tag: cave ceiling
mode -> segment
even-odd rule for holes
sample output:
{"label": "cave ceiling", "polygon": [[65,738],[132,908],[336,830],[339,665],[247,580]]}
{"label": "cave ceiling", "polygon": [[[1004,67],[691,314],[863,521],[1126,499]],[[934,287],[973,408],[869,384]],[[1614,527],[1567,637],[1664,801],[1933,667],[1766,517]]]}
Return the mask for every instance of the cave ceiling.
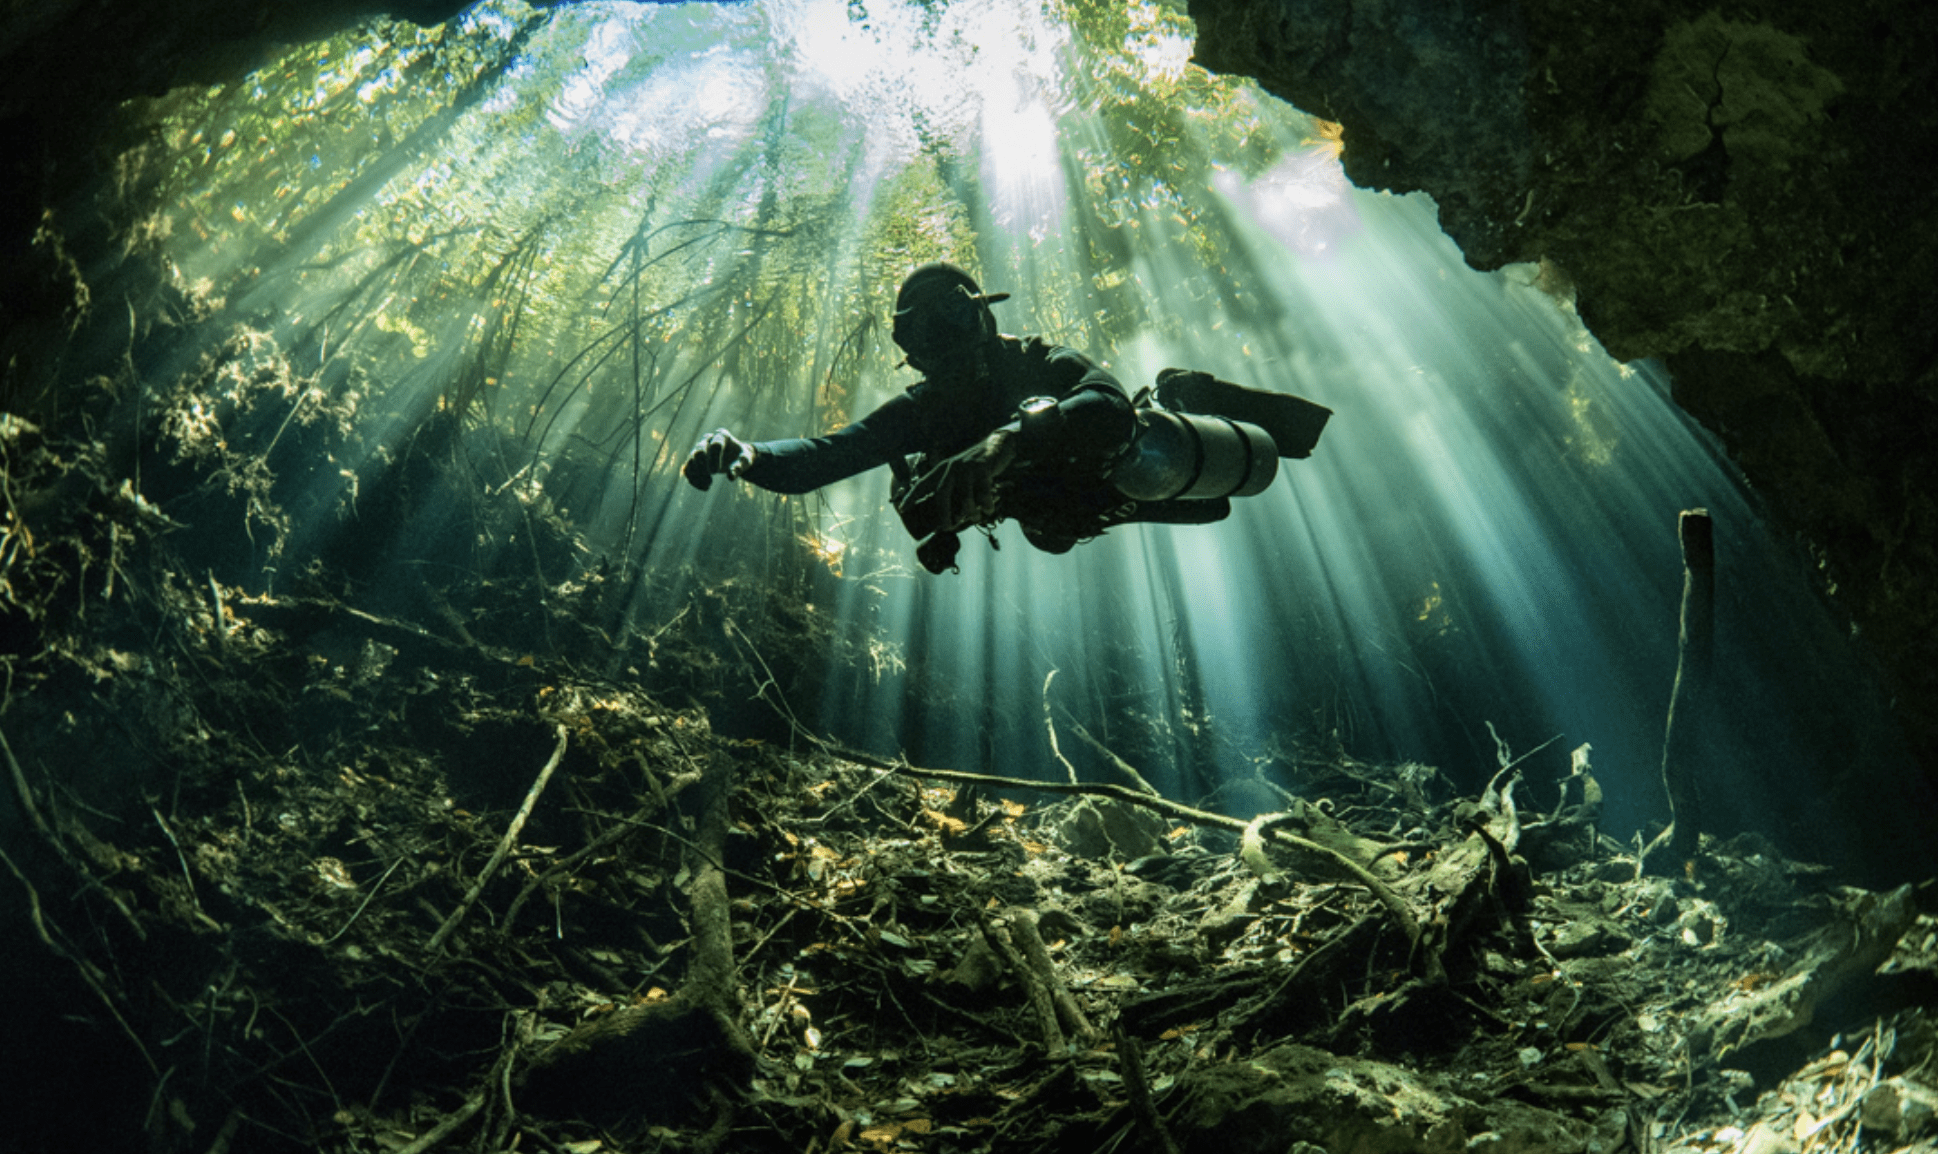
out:
{"label": "cave ceiling", "polygon": [[[1343,125],[1347,174],[1363,187],[1432,194],[1444,228],[1476,268],[1540,261],[1547,279],[1572,283],[1582,319],[1616,358],[1662,357],[1674,375],[1677,401],[1719,436],[1778,521],[1797,533],[1819,564],[1819,583],[1879,664],[1928,772],[1938,764],[1938,483],[1927,446],[1937,426],[1938,285],[1932,276],[1938,231],[1930,157],[1937,155],[1938,6],[1907,0],[1840,5],[1763,0],[1726,6],[1683,0],[1621,5],[1558,0],[1191,0],[1201,65],[1248,76],[1300,108]],[[465,7],[454,0],[341,0],[297,6],[240,0],[66,1],[10,7],[0,22],[0,123],[8,172],[1,198],[7,388],[36,369],[36,351],[59,326],[71,284],[58,249],[33,243],[45,215],[109,172],[123,99],[244,75],[274,49],[377,14],[435,23]]]}

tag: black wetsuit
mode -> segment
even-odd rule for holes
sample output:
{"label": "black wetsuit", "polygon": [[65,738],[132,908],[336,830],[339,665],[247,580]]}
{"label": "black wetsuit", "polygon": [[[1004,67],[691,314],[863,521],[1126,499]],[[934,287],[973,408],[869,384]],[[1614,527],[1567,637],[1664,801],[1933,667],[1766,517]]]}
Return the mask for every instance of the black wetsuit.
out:
{"label": "black wetsuit", "polygon": [[1125,443],[1133,427],[1130,402],[1120,382],[1079,351],[1030,338],[1002,337],[983,351],[982,373],[957,379],[923,380],[854,423],[826,435],[754,443],[755,457],[741,478],[770,491],[803,493],[913,454],[927,454],[932,460],[961,452],[1015,418],[1019,405],[1034,396],[1057,398],[1064,413],[1062,437],[1074,445],[1092,445],[1106,453]]}

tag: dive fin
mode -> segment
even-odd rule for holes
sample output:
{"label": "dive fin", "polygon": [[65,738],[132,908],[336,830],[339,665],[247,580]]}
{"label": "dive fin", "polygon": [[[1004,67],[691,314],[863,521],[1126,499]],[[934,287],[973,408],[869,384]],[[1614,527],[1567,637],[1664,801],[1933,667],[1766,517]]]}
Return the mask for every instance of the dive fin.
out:
{"label": "dive fin", "polygon": [[1156,398],[1161,405],[1174,411],[1226,417],[1258,426],[1270,434],[1281,458],[1302,458],[1311,456],[1333,410],[1295,395],[1271,392],[1220,380],[1203,371],[1168,368],[1157,375]]}

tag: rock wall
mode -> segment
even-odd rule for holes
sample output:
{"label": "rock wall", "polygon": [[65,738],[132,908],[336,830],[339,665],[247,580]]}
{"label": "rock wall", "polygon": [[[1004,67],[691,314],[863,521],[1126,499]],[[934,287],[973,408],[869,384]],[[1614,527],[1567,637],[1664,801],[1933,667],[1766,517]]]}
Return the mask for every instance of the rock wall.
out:
{"label": "rock wall", "polygon": [[1774,0],[1719,5],[1696,0],[1611,4],[1590,0],[1189,0],[1199,32],[1195,59],[1214,71],[1251,75],[1290,104],[1343,125],[1345,171],[1360,186],[1433,195],[1444,227],[1477,269],[1540,260],[1546,277],[1572,280],[1582,319],[1616,358],[1664,357],[1680,404],[1718,434],[1779,520],[1800,534],[1820,562],[1820,582],[1879,664],[1928,775],[1938,776],[1938,477],[1929,445],[1938,425],[1938,200],[1931,177],[1938,160],[1938,6],[1907,0],[1830,5]]}

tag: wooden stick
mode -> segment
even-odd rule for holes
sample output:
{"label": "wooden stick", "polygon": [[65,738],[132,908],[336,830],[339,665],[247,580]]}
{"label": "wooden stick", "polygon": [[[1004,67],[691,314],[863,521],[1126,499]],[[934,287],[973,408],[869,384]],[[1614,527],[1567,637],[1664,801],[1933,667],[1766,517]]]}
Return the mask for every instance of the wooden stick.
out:
{"label": "wooden stick", "polygon": [[24,770],[2,732],[0,732],[0,750],[8,764],[20,804],[38,833],[80,879],[84,885],[95,890],[121,914],[138,940],[146,942],[148,936],[146,929],[118,892],[97,880],[75,856],[57,834],[37,806],[32,789],[27,781]]}
{"label": "wooden stick", "polygon": [[1146,1131],[1155,1138],[1158,1150],[1163,1154],[1179,1154],[1180,1148],[1169,1133],[1155,1107],[1142,1062],[1141,1049],[1138,1039],[1127,1031],[1120,1022],[1116,1026],[1114,1031],[1118,1054],[1122,1062],[1124,1084],[1128,1090],[1133,1110]]}
{"label": "wooden stick", "polygon": [[694,836],[687,859],[690,876],[689,895],[690,953],[679,996],[718,1015],[728,1039],[742,1038],[732,1016],[736,1006],[730,895],[727,879],[726,861],[734,762],[717,756],[705,770],[700,783]]}
{"label": "wooden stick", "polygon": [[161,1076],[161,1071],[138,1035],[123,1016],[101,981],[101,970],[84,957],[67,949],[56,941],[45,919],[38,893],[26,875],[5,851],[4,847],[0,847],[0,861],[21,883],[27,892],[30,919],[38,935],[45,945],[57,955],[71,962],[142,1056],[152,1073]]}
{"label": "wooden stick", "polygon": [[1693,509],[1682,512],[1678,524],[1684,563],[1684,581],[1680,618],[1678,663],[1665,729],[1662,774],[1673,816],[1667,846],[1675,864],[1694,859],[1703,822],[1699,777],[1704,757],[1702,737],[1713,667],[1714,573],[1713,523],[1706,509]]}
{"label": "wooden stick", "polygon": [[1009,919],[1010,935],[1026,962],[1043,985],[1050,999],[1058,1020],[1079,1045],[1094,1045],[1102,1039],[1102,1033],[1094,1028],[1083,1013],[1074,996],[1058,974],[1039,931],[1034,913],[1026,909],[1013,909]]}
{"label": "wooden stick", "polygon": [[549,760],[543,767],[495,852],[460,904],[434,934],[427,947],[428,952],[436,954],[480,895],[487,882],[505,860],[553,773],[560,763],[567,746],[567,729],[563,723],[557,725],[557,744]]}
{"label": "wooden stick", "polygon": [[59,846],[52,829],[39,810],[23,769],[2,732],[0,732],[0,753],[4,753],[21,806],[35,828],[50,845]]}
{"label": "wooden stick", "polygon": [[[698,770],[675,776],[661,789],[657,798],[643,807],[630,818],[599,835],[578,850],[556,861],[542,873],[534,873],[505,911],[502,922],[508,926],[512,925],[523,906],[539,888],[565,877],[582,862],[604,848],[638,831],[652,814],[665,807],[670,799],[689,785],[699,781],[702,775]],[[652,783],[658,788],[657,780]]]}
{"label": "wooden stick", "polygon": [[1065,1051],[1066,1043],[1052,995],[1043,977],[1034,971],[1004,928],[995,924],[987,913],[979,913],[980,927],[987,942],[1023,986],[1042,1035],[1046,1050],[1052,1055],[1061,1055]]}
{"label": "wooden stick", "polygon": [[423,1154],[436,1146],[476,1114],[484,1105],[486,1091],[481,1090],[467,1099],[459,1108],[444,1118],[434,1127],[398,1150],[398,1154]]}
{"label": "wooden stick", "polygon": [[1067,773],[1069,782],[1076,783],[1078,779],[1077,770],[1061,752],[1056,729],[1054,723],[1050,695],[1050,685],[1058,670],[1052,668],[1045,678],[1042,691],[1044,716],[1051,752]]}
{"label": "wooden stick", "polygon": [[1136,769],[1116,754],[1090,733],[1069,711],[1065,710],[1066,719],[1080,738],[1108,761],[1120,773],[1127,777],[1139,792],[1155,796],[1159,793]]}

